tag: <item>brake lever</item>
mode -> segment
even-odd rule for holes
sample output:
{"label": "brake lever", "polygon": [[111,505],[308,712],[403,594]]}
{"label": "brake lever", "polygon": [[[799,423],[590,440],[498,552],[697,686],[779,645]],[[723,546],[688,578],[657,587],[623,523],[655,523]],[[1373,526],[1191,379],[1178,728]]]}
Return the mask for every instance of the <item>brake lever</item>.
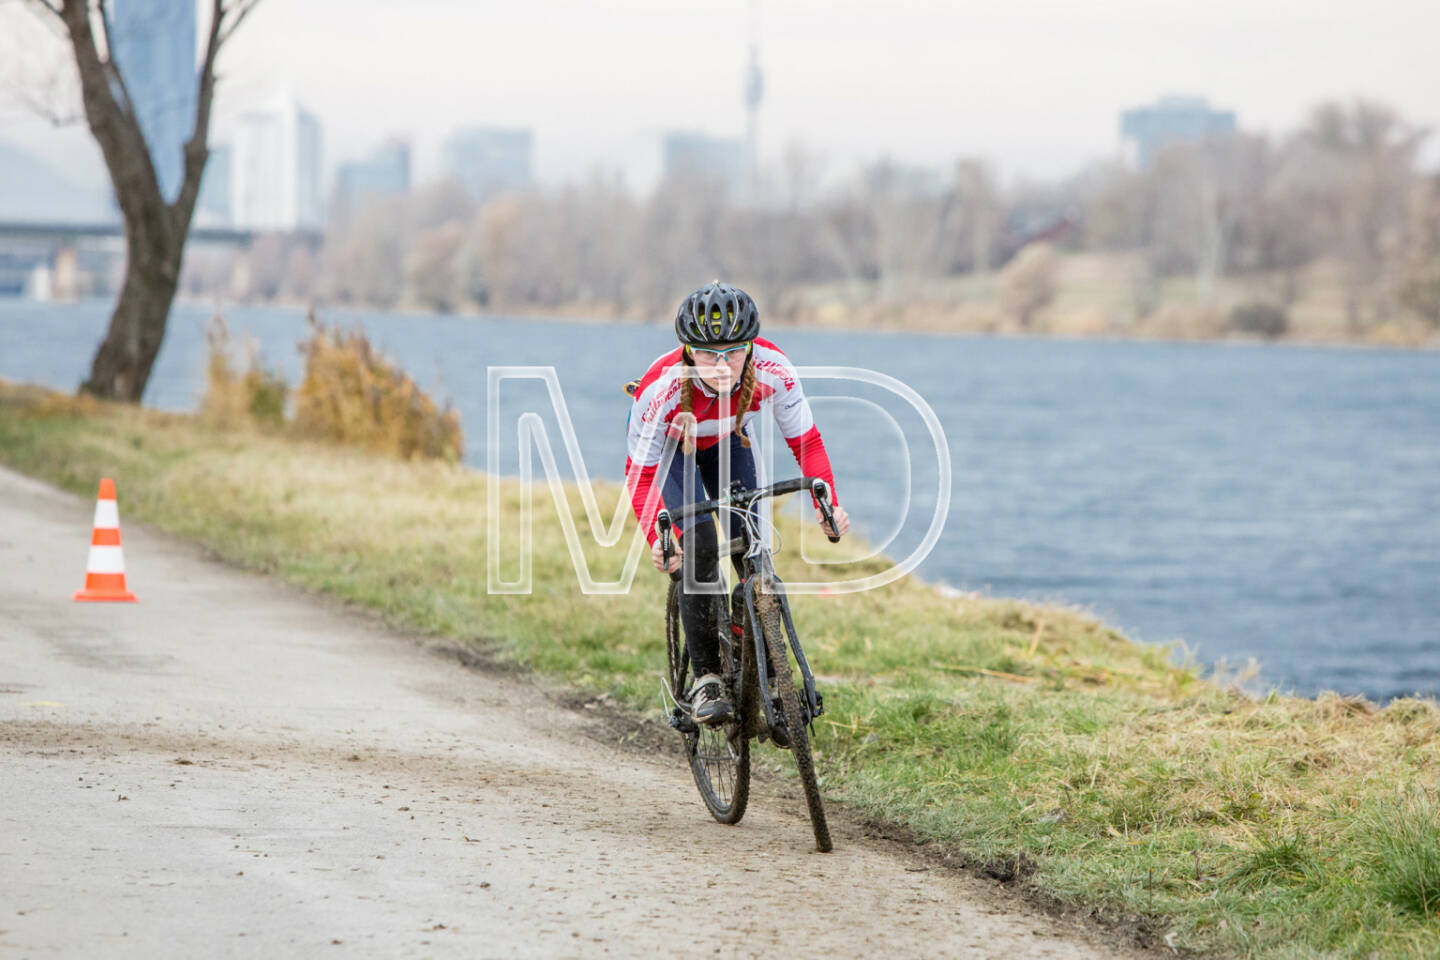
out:
{"label": "brake lever", "polygon": [[[812,484],[812,490],[815,494],[827,531],[837,529],[834,522],[833,512],[829,501],[830,493],[829,485],[817,477]],[[831,543],[838,543],[841,538],[837,533],[833,535],[827,532],[827,537]]]}
{"label": "brake lever", "polygon": [[668,571],[669,562],[673,554],[673,542],[671,537],[672,521],[667,510],[662,509],[656,516],[656,526],[660,533],[663,563],[672,580],[679,579],[680,571]]}

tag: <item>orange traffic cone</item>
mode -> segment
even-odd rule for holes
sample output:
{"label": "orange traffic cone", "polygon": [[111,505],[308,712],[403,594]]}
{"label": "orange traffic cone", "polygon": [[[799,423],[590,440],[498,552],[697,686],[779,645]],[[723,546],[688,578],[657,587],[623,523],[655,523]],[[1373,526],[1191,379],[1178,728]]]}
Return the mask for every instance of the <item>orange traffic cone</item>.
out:
{"label": "orange traffic cone", "polygon": [[89,553],[85,588],[74,595],[74,601],[101,601],[138,602],[136,597],[126,587],[121,539],[114,481],[110,478],[103,478],[100,483],[93,527],[92,542]]}

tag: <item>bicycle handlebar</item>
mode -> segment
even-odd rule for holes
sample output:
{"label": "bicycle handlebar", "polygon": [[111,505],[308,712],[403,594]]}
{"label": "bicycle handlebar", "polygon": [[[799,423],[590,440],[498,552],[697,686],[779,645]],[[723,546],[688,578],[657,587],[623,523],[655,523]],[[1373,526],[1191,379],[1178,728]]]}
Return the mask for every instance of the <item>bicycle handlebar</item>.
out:
{"label": "bicycle handlebar", "polygon": [[[766,497],[776,497],[810,489],[818,501],[824,522],[831,530],[835,529],[830,498],[830,488],[824,479],[816,477],[800,477],[780,481],[752,490],[742,490],[716,498],[687,505],[676,510],[661,509],[656,516],[656,526],[660,534],[664,561],[667,566],[672,552],[670,533],[674,522],[687,519],[723,507],[746,507]],[[827,533],[827,538],[833,543],[838,542],[841,537]]]}

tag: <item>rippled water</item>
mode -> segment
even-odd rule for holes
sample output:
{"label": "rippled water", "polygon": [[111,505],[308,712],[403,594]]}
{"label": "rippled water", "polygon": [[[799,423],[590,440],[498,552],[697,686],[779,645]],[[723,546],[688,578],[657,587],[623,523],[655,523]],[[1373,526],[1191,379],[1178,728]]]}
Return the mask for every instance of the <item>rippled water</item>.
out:
{"label": "rippled water", "polygon": [[[910,385],[933,407],[948,437],[953,478],[944,534],[919,573],[953,586],[1083,605],[1137,638],[1158,642],[1182,639],[1205,661],[1259,659],[1265,681],[1306,695],[1327,687],[1380,699],[1407,693],[1440,694],[1440,354],[1244,345],[1014,340],[884,333],[850,334],[776,330],[772,337],[800,365],[836,364],[874,369]],[[591,476],[622,477],[627,400],[619,386],[672,344],[669,326],[637,327],[526,319],[437,317],[336,311],[326,319],[360,323],[423,383],[452,397],[467,429],[467,462],[484,466],[486,369],[488,365],[554,365]],[[920,418],[884,391],[816,379],[806,382],[835,467],[839,491],[861,532],[878,538],[905,521],[889,553],[903,556],[919,542],[936,500],[936,459]],[[0,300],[0,376],[72,388],[82,379],[108,318],[108,304],[43,305]],[[145,401],[164,409],[192,409],[203,386],[205,308],[178,306]],[[303,317],[293,310],[228,308],[233,331],[260,340],[270,360],[298,378]],[[515,417],[528,408],[541,413],[563,470],[568,467],[559,429],[542,384],[508,383],[502,396],[502,469],[516,471]],[[909,514],[903,515],[906,441],[914,456]],[[778,476],[796,472],[783,447],[775,460]]]}

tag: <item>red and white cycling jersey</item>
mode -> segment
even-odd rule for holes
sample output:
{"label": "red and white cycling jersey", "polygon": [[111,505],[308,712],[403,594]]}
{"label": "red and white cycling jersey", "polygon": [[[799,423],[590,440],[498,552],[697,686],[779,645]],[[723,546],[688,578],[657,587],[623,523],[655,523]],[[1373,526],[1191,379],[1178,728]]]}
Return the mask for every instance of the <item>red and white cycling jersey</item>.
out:
{"label": "red and white cycling jersey", "polygon": [[[638,385],[628,427],[626,480],[635,513],[650,543],[655,543],[654,516],[663,505],[657,490],[654,503],[646,509],[667,442],[677,442],[667,434],[672,420],[680,411],[684,347],[677,347],[652,362]],[[775,344],[763,338],[754,339],[750,362],[755,368],[755,386],[749,409],[742,414],[739,430],[744,430],[761,409],[768,405],[804,476],[819,476],[830,485],[832,503],[838,503],[831,466],[810,407],[791,361]],[[736,430],[736,419],[730,408],[738,400],[739,386],[724,399],[696,378],[691,411],[697,419],[695,441],[697,449],[709,449]]]}

